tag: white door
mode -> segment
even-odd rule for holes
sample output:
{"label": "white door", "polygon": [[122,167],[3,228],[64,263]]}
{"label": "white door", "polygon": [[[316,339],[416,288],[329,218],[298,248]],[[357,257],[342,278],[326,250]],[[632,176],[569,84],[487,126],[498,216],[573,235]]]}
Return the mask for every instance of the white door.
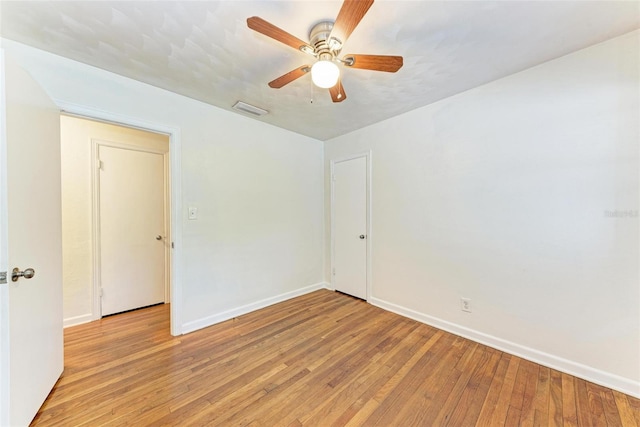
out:
{"label": "white door", "polygon": [[[2,61],[2,93],[0,101],[4,101],[0,141],[1,171],[0,183],[1,233],[0,270],[8,272],[8,284],[0,284],[0,340],[1,382],[0,425],[20,426],[29,424],[63,371],[62,255],[61,218],[61,176],[59,110],[35,81],[9,58]],[[23,277],[14,282],[9,278],[14,267],[24,272],[31,267],[36,274],[30,279]]]}
{"label": "white door", "polygon": [[334,289],[362,299],[367,299],[367,160],[365,156],[347,160],[333,163],[333,283]]}
{"label": "white door", "polygon": [[165,162],[163,154],[99,144],[98,151],[100,164],[99,183],[100,279],[102,290],[102,316],[165,302],[165,297]]}

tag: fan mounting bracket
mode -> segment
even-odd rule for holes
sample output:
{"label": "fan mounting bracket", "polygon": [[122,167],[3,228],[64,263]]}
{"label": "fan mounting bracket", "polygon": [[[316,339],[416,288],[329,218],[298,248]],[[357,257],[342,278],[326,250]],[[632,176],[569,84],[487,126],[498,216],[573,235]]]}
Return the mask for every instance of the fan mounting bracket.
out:
{"label": "fan mounting bracket", "polygon": [[347,66],[353,66],[353,65],[355,62],[355,58],[351,56],[347,56],[342,59],[338,58],[335,58],[335,60]]}
{"label": "fan mounting bracket", "polygon": [[304,53],[314,56],[317,56],[314,49],[313,50],[310,46],[304,45],[300,46],[298,49]]}

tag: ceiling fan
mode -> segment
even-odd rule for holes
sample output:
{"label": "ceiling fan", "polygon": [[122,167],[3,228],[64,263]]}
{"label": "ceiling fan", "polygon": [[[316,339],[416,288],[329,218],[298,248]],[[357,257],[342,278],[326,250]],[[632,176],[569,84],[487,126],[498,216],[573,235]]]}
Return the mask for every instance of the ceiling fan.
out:
{"label": "ceiling fan", "polygon": [[388,72],[395,72],[401,68],[403,64],[402,56],[351,54],[344,55],[342,59],[338,57],[343,46],[346,41],[372,5],[375,0],[345,0],[339,12],[335,22],[323,21],[313,26],[309,35],[309,43],[303,41],[261,18],[255,16],[247,19],[247,26],[253,30],[310,55],[316,58],[316,62],[311,65],[303,65],[269,82],[269,86],[273,88],[280,88],[310,72],[313,81],[317,86],[329,89],[333,102],[341,102],[347,97],[340,79],[340,70],[337,64],[341,64],[345,67]]}

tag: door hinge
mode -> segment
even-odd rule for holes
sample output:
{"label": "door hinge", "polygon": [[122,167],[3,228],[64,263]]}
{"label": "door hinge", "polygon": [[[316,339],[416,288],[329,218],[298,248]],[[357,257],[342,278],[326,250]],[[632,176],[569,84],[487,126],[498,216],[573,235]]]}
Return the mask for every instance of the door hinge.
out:
{"label": "door hinge", "polygon": [[7,282],[7,273],[5,270],[4,272],[0,272],[0,284],[6,284]]}
{"label": "door hinge", "polygon": [[175,245],[174,247],[174,242],[171,242],[171,248],[174,249]]}
{"label": "door hinge", "polygon": [[103,295],[103,288],[101,287],[99,293],[99,295],[102,299]]}
{"label": "door hinge", "polygon": [[103,170],[104,166],[104,162],[98,159],[97,164],[97,169],[99,170]]}
{"label": "door hinge", "polygon": [[333,182],[337,181],[336,180],[335,174],[334,175],[333,173],[331,177]]}
{"label": "door hinge", "polygon": [[336,271],[334,267],[332,270],[332,275],[334,275],[335,277]]}

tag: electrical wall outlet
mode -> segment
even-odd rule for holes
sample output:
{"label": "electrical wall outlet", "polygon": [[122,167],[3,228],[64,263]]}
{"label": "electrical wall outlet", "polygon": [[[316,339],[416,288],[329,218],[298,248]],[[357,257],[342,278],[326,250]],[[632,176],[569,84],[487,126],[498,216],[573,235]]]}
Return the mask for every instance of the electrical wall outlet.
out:
{"label": "electrical wall outlet", "polygon": [[460,299],[461,305],[461,309],[462,311],[471,313],[472,312],[471,305],[471,300],[468,298],[462,298]]}

